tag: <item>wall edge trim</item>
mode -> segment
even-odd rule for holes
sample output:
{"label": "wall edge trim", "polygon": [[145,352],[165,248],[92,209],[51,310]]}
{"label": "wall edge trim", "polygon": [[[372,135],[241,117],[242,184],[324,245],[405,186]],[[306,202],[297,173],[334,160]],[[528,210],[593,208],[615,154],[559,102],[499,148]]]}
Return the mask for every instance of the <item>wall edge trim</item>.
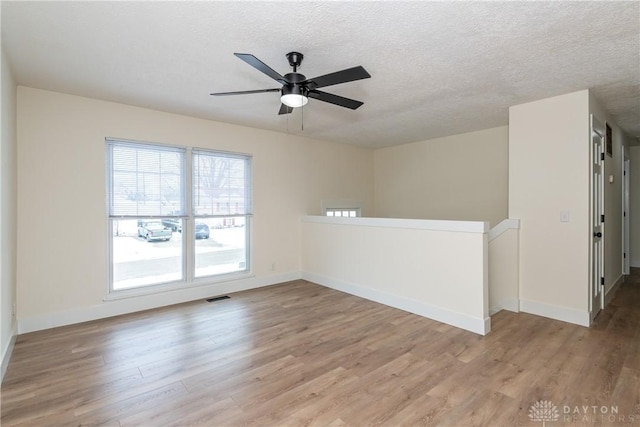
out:
{"label": "wall edge trim", "polygon": [[507,231],[511,229],[520,229],[520,219],[505,219],[493,228],[489,230],[489,242],[495,239]]}

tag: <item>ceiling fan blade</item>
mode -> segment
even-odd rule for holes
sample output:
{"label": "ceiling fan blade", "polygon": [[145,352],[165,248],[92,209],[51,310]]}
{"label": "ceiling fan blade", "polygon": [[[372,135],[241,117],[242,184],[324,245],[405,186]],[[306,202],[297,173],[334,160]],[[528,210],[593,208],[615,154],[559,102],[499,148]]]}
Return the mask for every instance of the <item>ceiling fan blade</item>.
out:
{"label": "ceiling fan blade", "polygon": [[316,90],[312,90],[308,92],[308,96],[315,99],[333,104],[354,110],[363,105],[363,102],[343,97],[325,92]]}
{"label": "ceiling fan blade", "polygon": [[280,92],[281,89],[262,89],[260,90],[238,91],[232,92],[212,93],[209,95],[218,96],[225,96],[231,95],[250,94],[260,93],[273,92]]}
{"label": "ceiling fan blade", "polygon": [[321,76],[309,79],[305,82],[310,89],[313,89],[344,83],[362,79],[371,78],[370,74],[361,66],[355,67],[328,74]]}
{"label": "ceiling fan blade", "polygon": [[282,103],[278,114],[280,115],[293,113],[292,112],[293,110],[293,108],[288,106]]}
{"label": "ceiling fan blade", "polygon": [[233,54],[250,65],[273,79],[283,84],[287,84],[287,80],[281,75],[272,69],[257,58],[251,54],[235,53]]}

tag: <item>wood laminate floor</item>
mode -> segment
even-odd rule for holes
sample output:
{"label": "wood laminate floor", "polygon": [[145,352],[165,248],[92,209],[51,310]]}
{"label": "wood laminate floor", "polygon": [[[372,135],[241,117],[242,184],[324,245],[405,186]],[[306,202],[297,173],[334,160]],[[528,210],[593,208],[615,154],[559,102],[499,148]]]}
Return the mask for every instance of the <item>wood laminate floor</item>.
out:
{"label": "wood laminate floor", "polygon": [[[430,425],[455,426],[542,426],[597,425],[640,426],[640,274],[635,270],[591,329],[526,314],[503,311],[493,316],[493,331],[485,337],[303,281],[232,294],[230,299],[212,303],[202,301],[18,336],[1,390],[1,426],[28,425],[201,426],[365,426],[374,425],[397,426]],[[537,403],[539,410],[531,420],[530,408]],[[546,413],[538,401],[549,401]]]}

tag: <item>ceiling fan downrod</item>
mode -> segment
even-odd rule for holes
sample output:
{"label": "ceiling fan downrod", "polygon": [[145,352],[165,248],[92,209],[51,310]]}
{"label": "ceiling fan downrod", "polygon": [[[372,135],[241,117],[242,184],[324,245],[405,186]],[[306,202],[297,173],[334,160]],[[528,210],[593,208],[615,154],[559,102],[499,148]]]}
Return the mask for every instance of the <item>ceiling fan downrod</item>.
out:
{"label": "ceiling fan downrod", "polygon": [[295,73],[297,72],[297,68],[300,66],[302,61],[304,57],[302,53],[296,52],[290,52],[286,54],[286,56],[291,67],[293,67],[293,72]]}

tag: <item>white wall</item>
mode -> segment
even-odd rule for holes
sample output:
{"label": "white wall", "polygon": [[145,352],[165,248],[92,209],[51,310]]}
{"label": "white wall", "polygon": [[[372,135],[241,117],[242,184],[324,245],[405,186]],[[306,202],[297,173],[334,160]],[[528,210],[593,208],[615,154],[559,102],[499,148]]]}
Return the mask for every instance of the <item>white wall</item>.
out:
{"label": "white wall", "polygon": [[504,126],[480,131],[456,135],[376,150],[374,155],[375,169],[375,216],[393,218],[412,218],[462,220],[488,220],[493,227],[508,216],[508,128]]}
{"label": "white wall", "polygon": [[[621,283],[623,276],[623,209],[623,157],[622,147],[630,145],[631,139],[622,131],[601,106],[595,97],[590,92],[589,101],[589,112],[602,123],[606,122],[611,126],[613,139],[612,156],[605,155],[604,170],[605,183],[604,188],[604,212],[605,216],[604,235],[605,264],[604,268],[605,278],[605,293],[609,293],[615,285]],[[608,180],[613,175],[613,184]]]}
{"label": "white wall", "polygon": [[[18,87],[18,318],[21,332],[178,302],[297,278],[300,273],[300,215],[319,213],[322,199],[362,200],[364,214],[372,211],[373,195],[373,154],[371,150],[187,117],[119,104],[23,87]],[[218,149],[252,154],[254,189],[253,256],[255,279],[151,296],[104,302],[108,287],[108,244],[105,178],[105,137],[111,137]],[[272,262],[276,264],[276,271],[271,271]]]}
{"label": "white wall", "polygon": [[[520,307],[523,311],[585,325],[589,323],[588,285],[589,281],[589,195],[589,92],[585,90],[577,92],[511,107],[509,111],[509,218],[520,219]],[[569,211],[570,222],[560,222],[561,211]]]}
{"label": "white wall", "polygon": [[0,154],[0,298],[0,380],[4,374],[10,355],[10,350],[17,332],[13,308],[16,298],[16,154],[16,86],[7,60],[3,51],[1,57],[1,104],[0,125],[1,129]]}
{"label": "white wall", "polygon": [[488,251],[487,240],[488,222],[474,222],[357,218],[305,217],[303,221],[302,246],[302,262],[303,278],[314,282],[482,334],[490,332],[490,322],[488,304]]}

